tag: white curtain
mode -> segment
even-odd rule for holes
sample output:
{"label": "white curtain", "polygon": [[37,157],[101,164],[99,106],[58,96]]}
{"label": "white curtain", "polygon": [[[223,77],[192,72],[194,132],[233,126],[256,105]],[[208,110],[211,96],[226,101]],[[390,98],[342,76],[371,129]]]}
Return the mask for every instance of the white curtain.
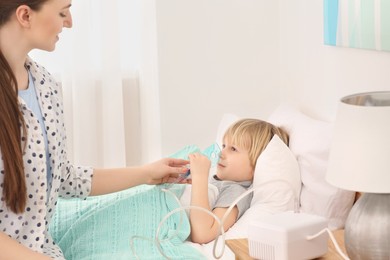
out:
{"label": "white curtain", "polygon": [[70,158],[75,164],[90,165],[97,167],[118,167],[136,165],[158,159],[161,155],[157,54],[155,0],[74,0],[72,4],[73,28],[69,30],[65,28],[60,36],[60,40],[54,53],[47,53],[40,51],[32,51],[31,56],[43,65],[61,82],[63,87],[68,139],[68,151]]}

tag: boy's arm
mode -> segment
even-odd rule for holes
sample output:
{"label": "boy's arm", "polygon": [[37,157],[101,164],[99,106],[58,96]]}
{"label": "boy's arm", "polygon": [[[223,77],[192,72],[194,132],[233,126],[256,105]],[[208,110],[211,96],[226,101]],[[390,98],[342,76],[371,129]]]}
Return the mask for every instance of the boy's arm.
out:
{"label": "boy's arm", "polygon": [[[201,207],[207,210],[211,211],[208,196],[208,175],[210,167],[210,161],[204,156],[200,154],[192,154],[190,157],[192,180],[192,184],[191,205]],[[207,243],[215,239],[220,229],[219,222],[212,216],[200,210],[192,209],[190,211],[191,235],[191,241],[198,243]],[[235,206],[224,223],[224,231],[228,230],[235,222],[238,214],[238,210]],[[217,208],[212,211],[221,220],[228,208]]]}
{"label": "boy's arm", "polygon": [[[215,239],[221,231],[219,222],[215,218],[208,214],[199,210],[191,210],[190,216],[191,228],[191,240],[196,243],[207,243]],[[223,224],[224,232],[225,232],[231,227],[235,224],[237,218],[238,212],[237,206],[235,206],[225,220]],[[228,208],[216,208],[212,211],[221,221]]]}

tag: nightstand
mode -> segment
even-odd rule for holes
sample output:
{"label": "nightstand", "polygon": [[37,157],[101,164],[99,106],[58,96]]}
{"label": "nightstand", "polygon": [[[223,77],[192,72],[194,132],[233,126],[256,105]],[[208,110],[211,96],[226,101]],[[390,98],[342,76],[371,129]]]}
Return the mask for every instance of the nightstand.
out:
{"label": "nightstand", "polygon": [[[248,243],[247,239],[233,239],[229,240],[226,240],[226,245],[232,250],[235,255],[235,259],[238,260],[254,260],[249,255],[248,247]],[[328,250],[327,254],[319,258],[316,259],[320,260],[341,260],[343,259],[339,254],[330,238],[329,237],[328,244]],[[332,232],[338,244],[344,253],[346,253],[346,252],[344,244],[344,230],[337,230]]]}

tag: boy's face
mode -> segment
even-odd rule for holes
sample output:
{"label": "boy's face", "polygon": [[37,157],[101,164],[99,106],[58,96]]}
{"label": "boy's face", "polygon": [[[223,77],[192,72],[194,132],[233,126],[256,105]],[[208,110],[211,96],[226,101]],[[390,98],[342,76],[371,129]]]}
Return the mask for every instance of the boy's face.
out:
{"label": "boy's face", "polygon": [[253,179],[254,170],[250,162],[248,150],[243,147],[239,147],[235,145],[230,143],[226,138],[223,143],[217,170],[217,174],[218,178],[222,180],[241,181],[247,181]]}

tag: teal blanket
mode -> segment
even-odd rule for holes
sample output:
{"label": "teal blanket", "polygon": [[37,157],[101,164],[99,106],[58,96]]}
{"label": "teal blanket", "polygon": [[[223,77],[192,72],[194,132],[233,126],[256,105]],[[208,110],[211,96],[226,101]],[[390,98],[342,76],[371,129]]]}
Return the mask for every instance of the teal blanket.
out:
{"label": "teal blanket", "polygon": [[[165,259],[158,249],[154,241],[157,228],[161,220],[172,210],[180,206],[172,195],[161,191],[161,186],[149,186],[144,185],[113,194],[91,197],[86,200],[73,199],[69,200],[59,200],[50,228],[50,232],[53,238],[63,251],[65,258],[70,260],[129,259]],[[163,252],[172,259],[206,259],[199,251],[184,242],[190,234],[190,224],[185,210],[172,215],[165,223],[160,232],[160,239],[168,238],[177,233],[173,238],[161,244]],[[174,185],[172,189],[179,197],[183,189],[182,185]],[[131,250],[130,244],[133,240],[135,252]]]}

